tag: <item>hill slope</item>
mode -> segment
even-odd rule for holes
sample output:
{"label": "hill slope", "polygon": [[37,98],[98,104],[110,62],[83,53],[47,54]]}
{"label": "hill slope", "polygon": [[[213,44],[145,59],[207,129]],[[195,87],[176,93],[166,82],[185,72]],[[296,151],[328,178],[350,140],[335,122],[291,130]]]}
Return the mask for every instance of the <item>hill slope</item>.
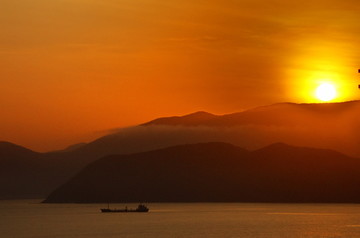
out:
{"label": "hill slope", "polygon": [[282,103],[256,108],[242,112],[219,116],[203,112],[196,113],[180,117],[159,118],[136,127],[122,129],[115,133],[102,137],[75,150],[73,154],[77,154],[77,158],[81,157],[89,161],[110,154],[134,153],[163,148],[180,144],[209,142],[214,141],[222,141],[253,150],[280,141],[294,145],[321,148],[330,148],[355,157],[360,157],[360,149],[359,145],[360,139],[360,101],[350,101],[352,102],[313,104]]}
{"label": "hill slope", "polygon": [[57,152],[51,153],[38,153],[17,145],[7,142],[0,142],[0,199],[16,199],[39,198],[44,198],[55,188],[63,183],[76,173],[88,163],[70,153]]}
{"label": "hill slope", "polygon": [[221,143],[207,143],[201,144],[179,146],[153,151],[128,155],[117,155],[109,156],[92,163],[67,183],[53,192],[45,201],[49,203],[56,202],[210,202],[360,202],[360,160],[349,157],[333,151],[289,146],[284,144],[275,144],[259,150],[251,152],[229,144]]}
{"label": "hill slope", "polygon": [[188,115],[182,116],[167,117],[161,118],[156,119],[146,123],[142,124],[143,126],[158,125],[171,125],[175,126],[176,125],[189,126],[193,126],[202,125],[206,122],[211,121],[216,118],[220,117],[207,112],[200,111]]}
{"label": "hill slope", "polygon": [[161,118],[142,124],[144,126],[157,125],[200,126],[229,126],[227,127],[243,125],[278,125],[282,126],[293,125],[312,125],[318,122],[324,123],[326,124],[341,121],[346,121],[354,116],[359,117],[360,115],[360,101],[347,101],[349,102],[331,103],[321,103],[317,104],[313,103],[306,104],[286,103],[281,103],[259,107],[241,112],[240,112],[218,116],[204,112],[200,112],[180,117]]}
{"label": "hill slope", "polygon": [[242,112],[219,116],[203,112],[198,112],[182,117],[160,118],[136,127],[122,129],[117,132],[100,138],[90,143],[77,145],[65,150],[48,153],[38,153],[10,143],[0,142],[0,198],[35,198],[47,196],[55,188],[69,179],[90,163],[104,156],[115,154],[128,154],[153,150],[183,144],[189,144],[219,141],[233,144],[250,150],[254,150],[279,141],[294,145],[318,148],[330,148],[355,157],[360,157],[360,101],[323,104],[303,104],[283,103],[257,108]]}
{"label": "hill slope", "polygon": [[7,142],[0,142],[0,199],[19,198],[25,198],[39,197],[38,191],[39,187],[46,187],[47,182],[42,180],[42,166],[39,158],[41,154],[27,149],[23,147]]}

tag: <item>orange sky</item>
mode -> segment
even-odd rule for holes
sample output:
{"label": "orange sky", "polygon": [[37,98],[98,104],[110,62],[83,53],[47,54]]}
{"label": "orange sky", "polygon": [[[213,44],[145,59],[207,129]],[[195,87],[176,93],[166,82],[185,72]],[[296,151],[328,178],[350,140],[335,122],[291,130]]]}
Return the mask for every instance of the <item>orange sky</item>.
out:
{"label": "orange sky", "polygon": [[156,0],[2,0],[0,10],[0,140],[10,141],[40,151],[59,149],[73,143],[91,140],[105,133],[109,129],[141,123],[160,116],[179,115],[201,110],[217,113],[228,113],[256,106],[285,101],[300,102],[316,102],[313,93],[315,86],[324,81],[334,82],[340,90],[338,100],[351,100],[359,98],[357,69],[360,65],[360,5],[354,0],[287,1],[281,0],[176,0],[172,1]]}

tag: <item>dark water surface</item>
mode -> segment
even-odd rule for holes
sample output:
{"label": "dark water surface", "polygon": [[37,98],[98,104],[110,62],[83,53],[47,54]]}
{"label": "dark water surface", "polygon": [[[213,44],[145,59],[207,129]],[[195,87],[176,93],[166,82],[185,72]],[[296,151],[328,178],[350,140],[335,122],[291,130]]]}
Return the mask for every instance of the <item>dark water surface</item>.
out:
{"label": "dark water surface", "polygon": [[[360,205],[354,204],[255,204],[233,203],[200,203],[178,204],[148,204],[150,213],[118,213],[104,214],[100,212],[99,208],[106,207],[106,204],[41,204],[39,200],[24,200],[22,201],[0,201],[0,238],[41,238],[45,237],[64,238],[98,238],[117,237],[134,238],[145,237],[149,238],[162,237],[202,237],[219,238],[242,237],[296,237],[360,237]],[[112,208],[135,208],[138,204],[112,204]]]}

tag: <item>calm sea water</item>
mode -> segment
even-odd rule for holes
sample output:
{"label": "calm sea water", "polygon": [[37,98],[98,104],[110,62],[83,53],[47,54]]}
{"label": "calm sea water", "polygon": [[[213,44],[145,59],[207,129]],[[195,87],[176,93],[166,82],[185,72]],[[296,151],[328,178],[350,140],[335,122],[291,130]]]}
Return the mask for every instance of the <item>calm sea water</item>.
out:
{"label": "calm sea water", "polygon": [[[7,238],[96,238],[110,238],[115,237],[128,238],[191,237],[227,238],[234,237],[272,237],[276,238],[283,237],[360,237],[360,205],[348,204],[269,204],[215,203],[165,204],[149,204],[150,213],[116,213],[104,214],[98,209],[107,205],[105,204],[42,204],[35,200],[26,200],[24,201],[0,201],[0,238]],[[137,204],[112,204],[112,208],[122,208],[126,206],[130,208],[135,208]]]}

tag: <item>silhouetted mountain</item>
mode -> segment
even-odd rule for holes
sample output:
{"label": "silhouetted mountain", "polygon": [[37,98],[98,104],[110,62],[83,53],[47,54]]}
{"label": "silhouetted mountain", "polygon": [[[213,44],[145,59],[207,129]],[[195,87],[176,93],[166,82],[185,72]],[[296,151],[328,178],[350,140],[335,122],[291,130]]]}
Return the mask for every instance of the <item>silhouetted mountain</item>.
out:
{"label": "silhouetted mountain", "polygon": [[52,151],[55,152],[70,152],[81,148],[87,144],[88,143],[76,143],[78,144],[71,145],[62,150],[56,151]]}
{"label": "silhouetted mountain", "polygon": [[0,199],[12,199],[35,198],[45,198],[53,189],[62,184],[87,164],[77,159],[70,153],[57,152],[49,153],[38,153],[17,145],[7,142],[0,142]]}
{"label": "silhouetted mountain", "polygon": [[224,126],[255,125],[264,125],[268,126],[277,125],[283,126],[290,125],[299,125],[303,126],[307,124],[312,125],[318,122],[327,124],[328,123],[338,122],[339,119],[343,120],[347,117],[356,115],[358,118],[360,115],[360,101],[348,101],[350,102],[332,103],[321,103],[317,104],[313,103],[306,104],[286,103],[280,103],[272,105],[259,107],[241,112],[218,116],[204,112],[200,112],[180,117],[176,117],[160,118],[141,125],[145,126],[154,125],[170,125],[193,126]]}
{"label": "silhouetted mountain", "polygon": [[35,152],[28,149],[9,142],[1,141],[0,144],[0,161],[13,158],[22,159],[26,159],[31,157],[35,157],[39,154]]}
{"label": "silhouetted mountain", "polygon": [[37,187],[45,184],[38,175],[42,173],[41,170],[40,162],[38,158],[40,154],[20,146],[7,142],[0,142],[0,199],[9,198],[37,197]]}
{"label": "silhouetted mountain", "polygon": [[296,147],[279,143],[251,152],[226,143],[207,143],[201,144],[176,146],[164,149],[127,155],[113,155],[100,159],[89,165],[68,182],[53,192],[45,201],[49,203],[66,202],[171,202],[360,202],[360,160],[330,150]]}
{"label": "silhouetted mountain", "polygon": [[335,103],[307,104],[283,103],[260,107],[242,112],[220,116],[216,116],[205,112],[200,112],[180,117],[159,118],[136,127],[122,129],[115,133],[100,138],[74,151],[78,158],[83,158],[88,161],[110,154],[119,154],[141,152],[182,144],[218,141],[226,142],[250,149],[256,149],[280,141],[300,146],[305,146],[319,148],[330,148],[355,157],[360,157],[360,149],[359,145],[360,139],[360,101],[350,101],[352,102]]}
{"label": "silhouetted mountain", "polygon": [[177,145],[220,141],[229,143],[249,149],[254,150],[278,141],[300,146],[305,146],[317,148],[330,148],[355,157],[360,157],[360,101],[351,102],[322,104],[302,104],[284,103],[267,106],[229,115],[217,116],[203,112],[194,113],[183,117],[161,118],[137,127],[125,128],[86,144],[77,145],[66,150],[47,153],[37,153],[9,143],[0,143],[0,180],[0,198],[18,198],[43,197],[47,195],[56,187],[62,184],[73,176],[88,164],[104,156],[115,154],[129,154],[154,150]]}
{"label": "silhouetted mountain", "polygon": [[159,118],[149,122],[143,124],[141,124],[145,126],[154,125],[172,125],[193,126],[202,125],[206,122],[216,118],[220,116],[218,116],[214,115],[207,112],[200,111],[191,114],[179,117],[180,116],[169,117]]}

